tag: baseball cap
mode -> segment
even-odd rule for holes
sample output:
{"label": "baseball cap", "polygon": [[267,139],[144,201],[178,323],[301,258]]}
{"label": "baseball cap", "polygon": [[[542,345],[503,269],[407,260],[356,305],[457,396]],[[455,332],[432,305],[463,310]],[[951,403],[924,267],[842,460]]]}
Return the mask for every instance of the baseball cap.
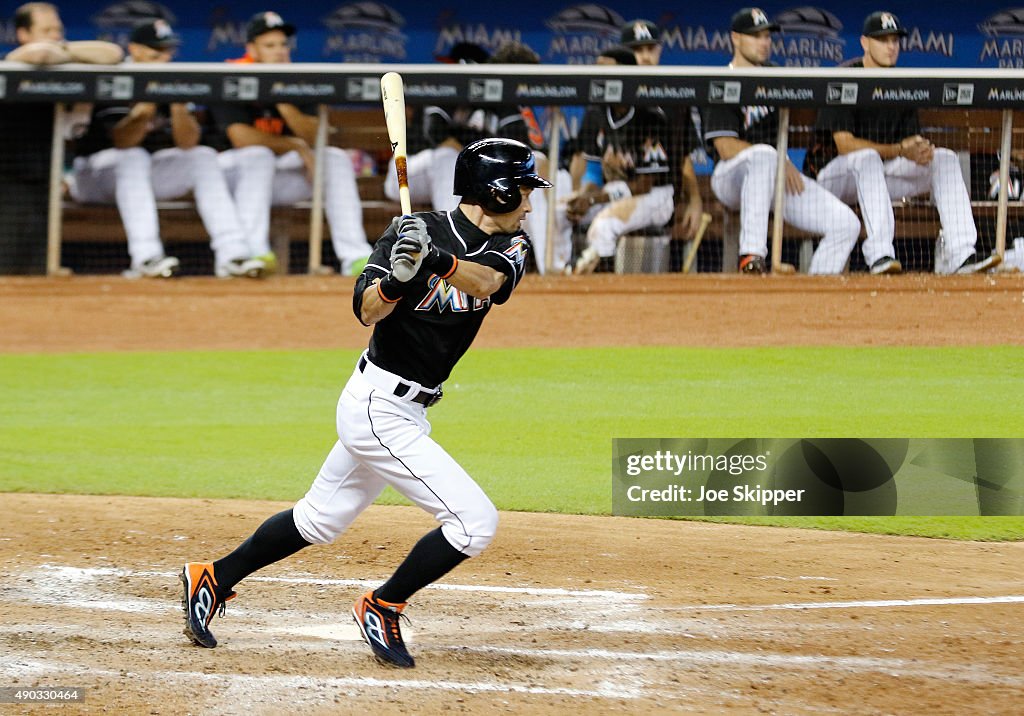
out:
{"label": "baseball cap", "polygon": [[164,19],[153,19],[136,26],[129,37],[129,42],[142,45],[159,50],[175,48],[181,44],[181,39]]}
{"label": "baseball cap", "polygon": [[755,34],[763,30],[767,30],[771,32],[779,32],[780,26],[776,23],[770,22],[765,12],[759,8],[743,8],[733,15],[731,21],[731,31],[743,34]]}
{"label": "baseball cap", "polygon": [[889,12],[881,11],[876,11],[869,15],[865,20],[862,33],[863,36],[872,37],[880,37],[893,34],[904,36],[908,35],[907,31],[896,15]]}
{"label": "baseball cap", "polygon": [[453,45],[450,49],[447,55],[438,55],[434,57],[436,61],[449,64],[479,64],[486,63],[489,59],[490,55],[486,49],[474,43],[466,42],[460,42]]}
{"label": "baseball cap", "polygon": [[637,65],[636,54],[630,49],[620,45],[616,45],[605,49],[597,57],[605,57],[613,60],[618,65]]}
{"label": "baseball cap", "polygon": [[647,45],[660,44],[661,40],[661,30],[657,24],[648,20],[642,19],[636,19],[624,24],[621,29],[620,39],[620,43],[627,47],[635,47]]}
{"label": "baseball cap", "polygon": [[278,13],[270,11],[267,11],[258,13],[250,18],[246,28],[246,37],[247,41],[251,41],[265,33],[277,30],[281,31],[288,37],[295,35],[296,29],[294,25],[285,22]]}

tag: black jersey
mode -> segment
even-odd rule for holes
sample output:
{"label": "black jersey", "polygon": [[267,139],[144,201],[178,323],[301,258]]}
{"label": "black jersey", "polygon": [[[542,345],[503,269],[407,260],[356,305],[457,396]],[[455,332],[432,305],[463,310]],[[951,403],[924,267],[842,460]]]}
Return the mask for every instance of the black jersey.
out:
{"label": "black jersey", "polygon": [[[293,133],[277,109],[276,104],[271,104],[249,103],[251,104],[228,104],[212,106],[213,115],[217,125],[225,132],[232,124],[240,124],[249,125],[268,134],[279,136],[292,136]],[[317,105],[294,105],[305,115],[316,116],[318,112]]]}
{"label": "black jersey", "polygon": [[[392,313],[375,325],[369,344],[369,360],[379,367],[431,389],[446,380],[457,362],[470,346],[491,306],[506,302],[524,274],[526,259],[531,246],[525,232],[488,235],[475,226],[460,209],[449,212],[426,212],[414,214],[424,220],[433,244],[459,258],[488,266],[504,274],[507,281],[486,300],[469,296],[428,271],[422,269],[412,280],[413,288],[396,306]],[[398,235],[390,227],[377,242],[355,291],[361,291],[375,279],[384,277],[390,270],[390,253]]]}
{"label": "black jersey", "polygon": [[713,142],[716,137],[734,137],[753,144],[764,144],[775,146],[778,132],[778,117],[775,107],[763,106],[752,106],[732,107],[716,105],[705,109],[703,113],[703,128],[707,151],[716,161],[719,157]]}
{"label": "black jersey", "polygon": [[[819,110],[815,127],[814,140],[805,157],[803,169],[806,174],[813,177],[830,161],[839,154],[834,141],[834,133],[841,131],[849,132],[856,137],[880,144],[895,144],[905,138],[920,133],[917,108],[863,108],[830,106]],[[863,58],[858,58],[842,65],[844,67],[863,67]]]}
{"label": "black jersey", "polygon": [[[93,109],[88,129],[84,135],[75,142],[75,153],[80,156],[86,156],[113,147],[113,128],[131,112],[131,105],[96,104]],[[147,133],[139,146],[151,153],[175,146],[172,130],[169,105],[158,105],[156,112],[150,121]]]}
{"label": "black jersey", "polygon": [[[717,161],[719,157],[714,145],[714,138],[719,137],[734,137],[752,144],[776,145],[779,125],[776,108],[769,106],[739,106],[711,105],[702,111],[703,127],[703,136],[708,153]],[[769,62],[762,66],[773,67],[777,65]]]}
{"label": "black jersey", "polygon": [[[846,131],[859,138],[882,144],[894,144],[907,137],[919,134],[920,130],[917,108],[909,107],[902,108],[852,107],[830,106],[819,111],[815,129],[830,132]],[[863,60],[859,59],[843,65],[851,67],[863,67]]]}
{"label": "black jersey", "polygon": [[689,152],[688,141],[692,131],[690,127],[672,127],[664,111],[657,107],[628,107],[623,114],[617,115],[609,105],[589,108],[583,118],[578,135],[578,148],[589,161],[601,161],[606,151],[611,148],[625,158],[628,179],[644,176],[652,177],[654,186],[674,185],[685,155]]}

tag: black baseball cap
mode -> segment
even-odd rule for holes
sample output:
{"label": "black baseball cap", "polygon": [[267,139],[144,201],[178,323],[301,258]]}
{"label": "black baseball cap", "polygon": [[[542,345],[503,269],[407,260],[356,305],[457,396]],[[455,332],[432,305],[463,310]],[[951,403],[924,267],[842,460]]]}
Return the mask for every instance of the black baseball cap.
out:
{"label": "black baseball cap", "polygon": [[136,26],[129,37],[129,42],[146,46],[154,49],[161,50],[177,48],[182,42],[180,36],[176,34],[168,23],[162,19],[153,19]]}
{"label": "black baseball cap", "polygon": [[246,28],[246,38],[248,43],[256,38],[268,32],[277,30],[283,32],[288,38],[296,34],[296,30],[295,26],[284,21],[278,13],[270,11],[267,11],[258,13],[250,18]]}
{"label": "black baseball cap", "polygon": [[460,42],[453,45],[450,49],[447,55],[438,55],[434,57],[436,61],[449,64],[481,64],[485,63],[489,60],[490,56],[487,50],[478,44],[467,42]]}
{"label": "black baseball cap", "polygon": [[599,53],[598,57],[606,57],[615,61],[616,65],[637,65],[636,54],[630,49],[620,45],[616,45],[607,48]]}
{"label": "black baseball cap", "polygon": [[624,24],[621,29],[620,38],[620,43],[624,46],[632,48],[648,45],[655,45],[661,43],[661,30],[657,24],[645,19],[636,19]]}
{"label": "black baseball cap", "polygon": [[880,11],[876,11],[868,16],[864,23],[862,35],[875,38],[893,34],[901,36],[907,36],[908,32],[900,21],[898,17],[890,12]]}
{"label": "black baseball cap", "polygon": [[731,31],[743,34],[755,34],[761,31],[766,30],[773,32],[777,32],[781,29],[779,24],[769,21],[767,14],[759,8],[743,8],[733,15],[731,21]]}

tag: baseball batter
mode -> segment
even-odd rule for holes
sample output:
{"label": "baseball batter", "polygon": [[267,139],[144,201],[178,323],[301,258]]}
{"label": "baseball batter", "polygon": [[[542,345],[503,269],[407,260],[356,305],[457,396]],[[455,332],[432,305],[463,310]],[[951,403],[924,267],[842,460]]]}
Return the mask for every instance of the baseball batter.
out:
{"label": "baseball batter", "polygon": [[[917,196],[930,192],[940,215],[943,236],[936,253],[936,273],[975,273],[996,266],[1001,260],[997,254],[982,258],[976,254],[977,231],[972,214],[970,198],[956,153],[948,149],[934,147],[921,135],[917,108],[868,108],[827,107],[818,114],[817,127],[827,135],[822,141],[823,157],[807,156],[823,165],[817,175],[817,182],[845,202],[859,201],[867,236],[862,249],[871,274],[889,274],[902,272],[902,265],[896,257],[894,247],[895,220],[891,200]],[[897,17],[889,12],[874,12],[865,19],[861,39],[864,56],[845,65],[853,67],[886,68],[895,66],[900,52],[900,39],[908,33]]]}
{"label": "baseball batter", "polygon": [[[270,205],[288,205],[311,199],[315,139],[319,123],[315,105],[297,105],[281,102],[273,104],[234,104],[215,107],[215,114],[234,148],[221,153],[220,159],[244,221],[253,253],[276,266],[269,239]],[[363,228],[361,203],[352,160],[342,148],[327,146],[324,155],[324,201],[333,247],[343,273],[359,273],[371,250]],[[275,12],[261,12],[251,18],[246,29],[246,55],[237,63],[290,63],[291,39],[297,31]]]}
{"label": "baseball batter", "polygon": [[[713,192],[725,206],[740,211],[739,268],[742,273],[766,274],[768,222],[772,204],[778,155],[775,145],[778,129],[778,119],[774,107],[758,106],[734,107],[714,105],[706,110],[704,117],[704,136],[716,161],[711,183]],[[786,174],[786,193],[783,219],[797,228],[823,236],[812,258],[809,272],[813,274],[837,274],[842,272],[859,234],[860,223],[853,211],[809,177],[803,175],[787,158],[783,158]],[[730,27],[734,53],[730,67],[770,66],[771,33],[779,30],[779,25],[770,22],[762,9],[748,8],[735,13]]]}
{"label": "baseball batter", "polygon": [[[212,563],[185,563],[182,573],[185,633],[197,646],[214,647],[218,643],[208,628],[213,616],[234,595],[234,587],[242,578],[311,544],[333,542],[388,484],[435,517],[442,525],[423,537],[384,585],[357,598],[352,615],[379,662],[407,669],[415,665],[402,640],[399,619],[411,595],[485,549],[496,533],[497,510],[477,484],[431,436],[426,409],[441,399],[441,386],[472,342],[492,306],[506,302],[522,277],[530,244],[520,225],[531,209],[530,192],[551,186],[536,173],[532,151],[517,141],[486,138],[463,148],[455,165],[455,189],[462,201],[455,211],[422,213],[396,218],[375,246],[372,257],[356,283],[352,308],[362,324],[374,327],[368,350],[362,354],[338,402],[337,416],[338,439],[306,495],[293,508],[270,518],[234,552]],[[390,269],[399,262],[409,262],[417,271],[407,283],[400,282]]]}
{"label": "baseball batter", "polygon": [[[94,108],[88,132],[76,143],[78,153],[69,185],[72,198],[83,203],[117,203],[127,237],[131,268],[127,275],[149,277],[171,277],[179,270],[178,258],[166,255],[160,236],[156,201],[193,194],[198,212],[211,239],[216,275],[222,278],[263,276],[264,262],[252,258],[241,222],[214,149],[200,144],[201,129],[189,106],[180,102],[168,105],[140,102],[133,105],[98,105]],[[181,39],[164,20],[152,20],[134,28],[127,48],[133,63],[148,64],[169,62]]]}

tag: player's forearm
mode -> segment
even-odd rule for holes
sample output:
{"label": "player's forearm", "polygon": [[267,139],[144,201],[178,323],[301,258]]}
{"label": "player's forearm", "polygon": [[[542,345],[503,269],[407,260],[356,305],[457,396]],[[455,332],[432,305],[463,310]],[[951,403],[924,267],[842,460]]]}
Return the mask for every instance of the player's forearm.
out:
{"label": "player's forearm", "polygon": [[76,41],[65,43],[72,62],[113,65],[122,62],[124,54],[122,48],[113,43],[102,41]]}
{"label": "player's forearm", "polygon": [[393,312],[397,305],[398,301],[385,301],[378,290],[377,285],[375,281],[372,285],[365,289],[360,310],[360,319],[363,324],[369,326],[374,324],[385,318]]}
{"label": "player's forearm", "polygon": [[238,148],[249,146],[265,146],[271,149],[275,154],[281,155],[297,149],[306,144],[299,137],[287,137],[270,134],[247,124],[236,123],[231,125],[227,129],[227,135],[233,147]]}
{"label": "player's forearm", "polygon": [[702,208],[702,200],[698,183],[694,167],[691,159],[687,156],[683,164],[682,173],[682,186],[688,203]]}
{"label": "player's forearm", "polygon": [[39,41],[25,44],[8,53],[5,59],[9,61],[13,61],[36,65],[50,65],[66,63],[72,61],[71,55],[61,44],[48,41]]}
{"label": "player's forearm", "polygon": [[142,143],[148,133],[151,120],[155,113],[155,107],[149,103],[140,103],[135,105],[127,115],[115,125],[111,131],[111,139],[114,147],[121,149],[136,147]]}
{"label": "player's forearm", "polygon": [[468,261],[459,261],[454,273],[446,279],[450,285],[476,298],[483,299],[488,297],[500,289],[507,278],[504,274],[490,267]]}
{"label": "player's forearm", "polygon": [[185,104],[175,103],[171,105],[171,129],[175,146],[181,149],[189,149],[198,145],[201,138],[201,129],[198,122]]}
{"label": "player's forearm", "polygon": [[282,103],[277,105],[277,109],[281,116],[285,121],[291,131],[297,136],[301,138],[311,146],[315,145],[316,141],[316,136],[319,125],[318,118],[303,113],[298,108],[290,104]]}
{"label": "player's forearm", "polygon": [[580,191],[582,179],[586,171],[587,160],[581,152],[577,152],[571,157],[569,165],[569,171],[572,181],[572,185],[573,191]]}
{"label": "player's forearm", "polygon": [[835,132],[833,136],[838,153],[842,155],[865,149],[876,150],[883,160],[892,159],[903,155],[903,151],[901,143],[889,144],[878,143],[858,137],[848,132]]}

